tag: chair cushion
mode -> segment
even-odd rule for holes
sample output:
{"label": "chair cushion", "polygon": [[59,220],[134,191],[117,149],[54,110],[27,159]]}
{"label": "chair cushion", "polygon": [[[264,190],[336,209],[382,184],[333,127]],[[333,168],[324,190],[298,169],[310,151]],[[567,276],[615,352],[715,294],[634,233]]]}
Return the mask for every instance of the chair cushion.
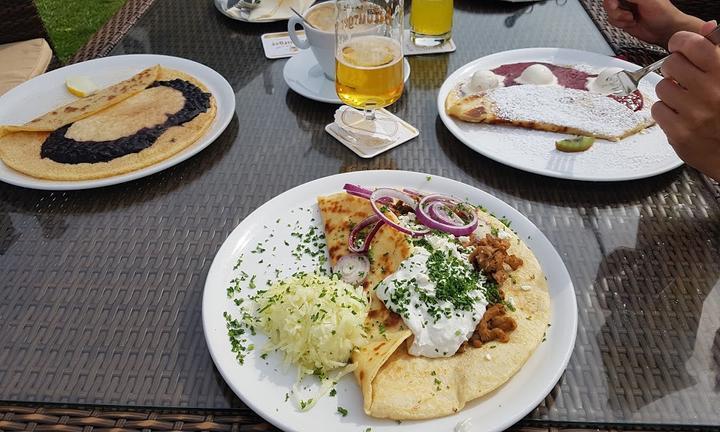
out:
{"label": "chair cushion", "polygon": [[5,44],[0,45],[0,95],[1,95],[18,85],[32,78],[45,72],[52,58],[52,51],[48,43],[42,38]]}

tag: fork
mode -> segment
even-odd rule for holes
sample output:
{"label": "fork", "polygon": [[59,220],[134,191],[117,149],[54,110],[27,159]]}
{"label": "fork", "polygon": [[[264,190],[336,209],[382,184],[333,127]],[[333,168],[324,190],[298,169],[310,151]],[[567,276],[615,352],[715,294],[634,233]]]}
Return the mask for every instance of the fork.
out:
{"label": "fork", "polygon": [[[637,89],[640,81],[648,74],[656,71],[661,68],[665,61],[669,56],[663,58],[645,67],[635,71],[621,71],[614,75],[608,77],[607,82],[609,93],[618,96],[624,96],[628,95]],[[720,25],[705,37],[716,45],[720,45]]]}

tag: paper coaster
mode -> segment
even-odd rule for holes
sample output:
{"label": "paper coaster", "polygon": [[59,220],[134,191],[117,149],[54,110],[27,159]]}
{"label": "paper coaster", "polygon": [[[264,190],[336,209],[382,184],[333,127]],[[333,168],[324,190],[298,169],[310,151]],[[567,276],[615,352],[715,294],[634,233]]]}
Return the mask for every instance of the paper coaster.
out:
{"label": "paper coaster", "polygon": [[[275,33],[269,33],[261,35],[261,39],[265,55],[269,59],[274,59],[292,57],[300,51],[294,44],[290,38],[287,32],[279,32]],[[298,36],[304,36],[304,31],[297,31]]]}
{"label": "paper coaster", "polygon": [[405,30],[404,35],[404,55],[407,56],[418,55],[435,54],[453,52],[456,50],[456,46],[452,38],[443,44],[433,47],[418,46],[413,43],[411,37],[410,30]]}
{"label": "paper coaster", "polygon": [[396,147],[418,136],[419,132],[416,128],[383,108],[377,113],[395,119],[398,123],[398,130],[393,140],[380,145],[367,145],[362,143],[351,134],[343,129],[334,122],[327,125],[324,130],[362,158],[372,158],[386,151]]}

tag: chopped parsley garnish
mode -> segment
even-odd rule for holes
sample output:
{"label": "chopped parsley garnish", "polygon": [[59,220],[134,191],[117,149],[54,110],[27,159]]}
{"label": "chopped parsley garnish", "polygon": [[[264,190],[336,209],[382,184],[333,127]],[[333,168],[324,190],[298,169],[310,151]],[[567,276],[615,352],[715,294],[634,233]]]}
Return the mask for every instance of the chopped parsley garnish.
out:
{"label": "chopped parsley garnish", "polygon": [[[241,365],[244,364],[244,360],[249,349],[245,345],[246,341],[245,334],[247,326],[246,324],[232,317],[228,312],[224,312],[223,315],[226,321],[226,326],[231,344],[231,351],[235,354],[236,358]],[[252,345],[249,346],[254,348]]]}
{"label": "chopped parsley garnish", "polygon": [[348,410],[342,407],[338,407],[336,411],[344,417],[346,417],[348,414]]}
{"label": "chopped parsley garnish", "polygon": [[[477,289],[479,280],[479,274],[469,267],[456,257],[449,252],[445,253],[441,251],[434,251],[427,260],[428,277],[436,284],[435,293],[436,302],[446,300],[450,302],[456,309],[468,311],[473,310],[475,299],[470,296],[470,292]],[[438,318],[438,313],[443,312],[448,318],[449,316],[445,311],[441,311],[436,308],[434,314],[431,307],[430,313]],[[423,299],[421,294],[421,299],[427,302],[428,299]]]}
{"label": "chopped parsley garnish", "polygon": [[499,286],[496,282],[488,280],[484,285],[484,290],[485,296],[489,304],[495,304],[502,303],[503,299],[499,291]]}
{"label": "chopped parsley garnish", "polygon": [[329,395],[332,397],[336,396],[337,392],[336,389],[333,388],[330,392]]}

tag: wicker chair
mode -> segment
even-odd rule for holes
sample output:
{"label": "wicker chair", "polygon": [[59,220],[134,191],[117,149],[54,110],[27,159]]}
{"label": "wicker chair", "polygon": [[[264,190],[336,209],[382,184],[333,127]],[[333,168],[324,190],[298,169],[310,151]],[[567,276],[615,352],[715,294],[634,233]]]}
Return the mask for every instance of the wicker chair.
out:
{"label": "wicker chair", "polygon": [[0,0],[0,55],[0,61],[4,67],[0,68],[0,95],[17,85],[49,69],[59,68],[62,64],[58,58],[43,22],[38,13],[36,6],[32,0]]}
{"label": "wicker chair", "polygon": [[2,0],[0,3],[0,22],[4,23],[0,27],[0,44],[32,39],[37,38],[43,38],[49,42],[52,48],[47,31],[38,13],[36,6],[32,0]]}

